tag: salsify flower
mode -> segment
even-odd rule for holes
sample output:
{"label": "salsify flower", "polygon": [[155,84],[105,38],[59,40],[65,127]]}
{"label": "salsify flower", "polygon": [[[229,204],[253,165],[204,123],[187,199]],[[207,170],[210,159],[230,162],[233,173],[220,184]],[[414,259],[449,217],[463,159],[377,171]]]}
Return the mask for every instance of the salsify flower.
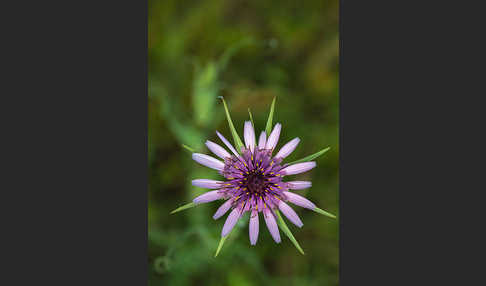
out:
{"label": "salsify flower", "polygon": [[[216,220],[229,212],[220,235],[225,238],[231,231],[239,220],[247,211],[250,215],[249,224],[249,237],[251,245],[255,245],[258,239],[259,231],[259,216],[262,215],[268,229],[275,242],[280,243],[281,239],[277,222],[280,217],[278,211],[282,212],[285,217],[298,227],[302,227],[303,223],[297,214],[288,203],[312,210],[331,217],[336,217],[320,209],[308,199],[290,191],[304,189],[312,187],[311,181],[283,181],[284,177],[306,172],[316,167],[316,161],[306,161],[307,157],[292,165],[282,161],[293,152],[301,140],[296,137],[284,145],[274,154],[281,133],[282,125],[278,122],[267,137],[267,132],[262,131],[257,141],[254,127],[251,121],[245,121],[244,126],[244,144],[239,151],[220,133],[216,131],[217,135],[228,150],[216,143],[208,140],[205,144],[210,151],[219,158],[199,153],[192,153],[192,159],[202,165],[217,170],[224,180],[196,179],[192,181],[192,185],[213,190],[196,197],[193,201],[193,206],[218,200],[225,200],[212,217]],[[315,158],[329,149],[329,148],[308,157]],[[233,127],[228,113],[229,128]],[[235,143],[242,142],[239,138],[235,138]],[[284,231],[289,231],[286,226]],[[273,114],[273,105],[271,115]]]}

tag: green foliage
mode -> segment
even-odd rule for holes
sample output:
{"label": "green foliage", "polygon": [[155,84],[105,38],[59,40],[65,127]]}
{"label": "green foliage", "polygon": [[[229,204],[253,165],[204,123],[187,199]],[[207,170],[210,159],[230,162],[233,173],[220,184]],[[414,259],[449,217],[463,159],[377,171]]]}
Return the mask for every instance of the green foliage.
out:
{"label": "green foliage", "polygon": [[301,159],[294,161],[288,164],[293,164],[300,163],[304,162],[311,161],[325,153],[330,150],[330,147],[328,147],[326,148],[321,150],[311,155],[305,157]]}
{"label": "green foliage", "polygon": [[272,130],[273,122],[274,111],[276,98],[274,97],[271,105],[269,114],[266,125],[266,131],[267,137],[269,136]]}
{"label": "green foliage", "polygon": [[235,128],[231,118],[230,113],[227,106],[226,102],[223,97],[220,97],[224,105],[224,108],[226,116],[231,133],[236,147],[236,149],[240,154],[241,152],[241,148],[244,147],[244,146],[240,138],[238,133]]}
{"label": "green foliage", "polygon": [[254,126],[255,126],[253,119],[253,118],[250,108],[248,108],[248,110],[249,116],[253,127]]}
{"label": "green foliage", "polygon": [[182,144],[182,147],[186,149],[187,150],[192,153],[196,152],[196,150],[195,149],[184,144]]}
{"label": "green foliage", "polygon": [[305,254],[303,250],[295,238],[283,219],[279,211],[278,210],[274,210],[277,215],[277,222],[279,227],[286,235],[291,241],[297,249],[302,255],[306,255]]}
{"label": "green foliage", "polygon": [[173,214],[183,210],[185,210],[193,207],[197,205],[196,204],[192,202],[187,204],[186,204],[172,211],[170,214]]}
{"label": "green foliage", "polygon": [[321,214],[335,219],[336,217],[336,216],[319,208],[317,207],[313,210],[316,212]]}
{"label": "green foliage", "polygon": [[215,254],[214,257],[217,257],[224,243],[229,235],[229,234],[227,235],[223,237],[222,236],[219,243]]}

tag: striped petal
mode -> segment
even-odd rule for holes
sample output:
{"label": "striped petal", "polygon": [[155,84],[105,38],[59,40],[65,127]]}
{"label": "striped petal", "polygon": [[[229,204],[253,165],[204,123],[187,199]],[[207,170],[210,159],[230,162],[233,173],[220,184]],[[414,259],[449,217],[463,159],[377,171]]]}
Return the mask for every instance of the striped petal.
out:
{"label": "striped petal", "polygon": [[219,207],[215,214],[213,215],[213,219],[217,219],[224,215],[231,207],[234,200],[235,199],[229,199]]}
{"label": "striped petal", "polygon": [[303,224],[296,212],[288,205],[284,202],[280,200],[278,206],[282,213],[294,224],[299,227],[301,227],[304,225]]}
{"label": "striped petal", "polygon": [[223,227],[222,231],[221,236],[224,237],[229,234],[229,233],[233,228],[237,222],[240,217],[240,212],[241,212],[240,208],[235,208],[228,216]]}
{"label": "striped petal", "polygon": [[205,143],[209,150],[213,153],[219,157],[224,160],[225,159],[231,157],[231,156],[224,148],[217,144],[211,141],[207,140],[206,143]]}
{"label": "striped petal", "polygon": [[220,181],[205,179],[194,179],[196,180],[192,180],[192,185],[198,187],[204,188],[215,189],[222,187],[220,186],[225,182]]}
{"label": "striped petal", "polygon": [[245,146],[253,152],[255,147],[255,135],[254,128],[252,125],[251,121],[245,121],[244,128],[244,136]]}
{"label": "striped petal", "polygon": [[203,194],[195,198],[193,201],[196,204],[206,203],[220,199],[224,196],[223,195],[219,190],[213,190],[215,191],[210,191]]}
{"label": "striped petal", "polygon": [[251,245],[255,245],[258,239],[259,231],[259,222],[258,211],[254,210],[251,213],[249,224],[249,236]]}
{"label": "striped petal", "polygon": [[315,204],[310,201],[307,199],[301,196],[291,192],[284,191],[283,193],[287,198],[288,201],[294,204],[307,209],[313,210],[316,208]]}
{"label": "striped petal", "polygon": [[277,123],[274,128],[270,135],[269,135],[268,139],[266,143],[266,147],[264,148],[268,149],[273,150],[276,146],[278,142],[281,130],[281,124],[279,123]]}
{"label": "striped petal", "polygon": [[300,141],[300,139],[299,138],[295,138],[283,146],[280,150],[275,156],[275,157],[282,158],[282,159],[286,157],[292,153],[296,148]]}
{"label": "striped petal", "polygon": [[310,170],[316,166],[316,163],[313,161],[309,162],[307,162],[299,163],[289,166],[280,171],[283,175],[292,175],[302,173]]}
{"label": "striped petal", "polygon": [[308,181],[290,181],[286,183],[289,189],[297,190],[304,189],[308,188],[312,186],[312,182]]}
{"label": "striped petal", "polygon": [[260,149],[264,149],[266,145],[266,132],[264,131],[262,131],[260,137],[259,136],[258,148]]}
{"label": "striped petal", "polygon": [[230,150],[232,152],[237,156],[239,156],[238,152],[236,150],[232,145],[222,134],[217,131],[216,132],[218,136],[221,140]]}
{"label": "striped petal", "polygon": [[277,244],[281,242],[281,240],[277,224],[275,218],[273,214],[269,209],[270,208],[264,208],[263,212],[264,214],[264,219],[266,223],[268,229],[271,235]]}
{"label": "striped petal", "polygon": [[224,163],[208,155],[197,153],[193,153],[191,158],[200,164],[208,167],[214,169],[221,171],[224,167]]}

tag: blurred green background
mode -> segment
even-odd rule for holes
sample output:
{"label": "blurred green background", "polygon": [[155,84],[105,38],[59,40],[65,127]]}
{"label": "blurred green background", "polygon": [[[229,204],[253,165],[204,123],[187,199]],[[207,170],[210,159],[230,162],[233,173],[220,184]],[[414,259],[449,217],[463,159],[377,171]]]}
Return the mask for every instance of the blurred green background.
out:
{"label": "blurred green background", "polygon": [[148,227],[149,285],[338,285],[338,238],[339,222],[305,209],[294,207],[304,223],[302,230],[286,222],[306,253],[302,256],[281,231],[282,243],[274,243],[260,216],[260,235],[256,247],[249,244],[247,220],[241,220],[224,245],[218,257],[214,257],[226,215],[215,222],[211,217],[221,203],[216,202],[203,205],[169,216],[169,212],[190,201],[206,190],[190,186],[190,180],[198,178],[218,178],[218,173],[191,161],[191,154],[180,146],[185,144],[195,148],[201,153],[211,154],[203,144],[208,139],[221,144],[215,133],[216,129],[232,141],[221,101],[216,96],[225,96],[236,128],[243,139],[243,122],[249,118],[247,108],[251,108],[258,134],[264,129],[272,99],[277,97],[274,121],[284,124],[278,148],[296,136],[302,138],[298,148],[288,157],[287,162],[296,160],[329,146],[331,150],[317,159],[317,167],[310,172],[290,177],[297,180],[313,180],[313,188],[299,191],[323,209],[338,215],[339,142],[338,137],[338,74],[339,66],[338,1],[195,1],[149,0],[149,155],[149,190]]}

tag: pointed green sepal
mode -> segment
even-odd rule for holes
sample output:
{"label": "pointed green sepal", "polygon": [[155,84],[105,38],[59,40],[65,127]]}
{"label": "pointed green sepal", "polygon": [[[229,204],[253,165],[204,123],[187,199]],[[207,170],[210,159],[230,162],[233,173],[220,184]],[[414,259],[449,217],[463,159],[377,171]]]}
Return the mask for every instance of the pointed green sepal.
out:
{"label": "pointed green sepal", "polygon": [[253,128],[255,127],[255,126],[252,115],[250,108],[248,108],[248,111],[250,118]]}
{"label": "pointed green sepal", "polygon": [[231,131],[236,148],[239,153],[241,153],[241,148],[244,146],[233,124],[227,105],[223,97],[221,96],[219,96],[219,97],[223,102],[227,120]]}
{"label": "pointed green sepal", "polygon": [[192,153],[196,152],[196,150],[195,149],[188,146],[184,144],[182,144],[182,147],[186,149],[187,150]]}
{"label": "pointed green sepal", "polygon": [[266,128],[267,137],[269,136],[272,130],[273,117],[274,113],[274,109],[275,105],[276,97],[274,97],[271,106],[269,116],[267,121]]}
{"label": "pointed green sepal", "polygon": [[224,243],[229,235],[228,233],[227,235],[223,237],[222,236],[220,241],[218,247],[214,256],[215,257],[217,257]]}
{"label": "pointed green sepal", "polygon": [[287,236],[298,250],[302,255],[305,255],[304,251],[302,249],[297,241],[293,235],[290,230],[281,216],[279,211],[278,210],[274,210],[277,215],[277,222],[280,228]]}
{"label": "pointed green sepal", "polygon": [[173,214],[180,211],[196,206],[197,205],[193,202],[186,204],[172,211],[170,214]]}
{"label": "pointed green sepal", "polygon": [[327,148],[321,150],[313,154],[298,160],[294,161],[288,164],[290,164],[290,165],[294,164],[299,163],[310,161],[322,155],[331,149],[329,148],[331,147],[327,147]]}
{"label": "pointed green sepal", "polygon": [[320,214],[336,219],[336,216],[319,208],[317,207],[312,211],[314,211]]}

